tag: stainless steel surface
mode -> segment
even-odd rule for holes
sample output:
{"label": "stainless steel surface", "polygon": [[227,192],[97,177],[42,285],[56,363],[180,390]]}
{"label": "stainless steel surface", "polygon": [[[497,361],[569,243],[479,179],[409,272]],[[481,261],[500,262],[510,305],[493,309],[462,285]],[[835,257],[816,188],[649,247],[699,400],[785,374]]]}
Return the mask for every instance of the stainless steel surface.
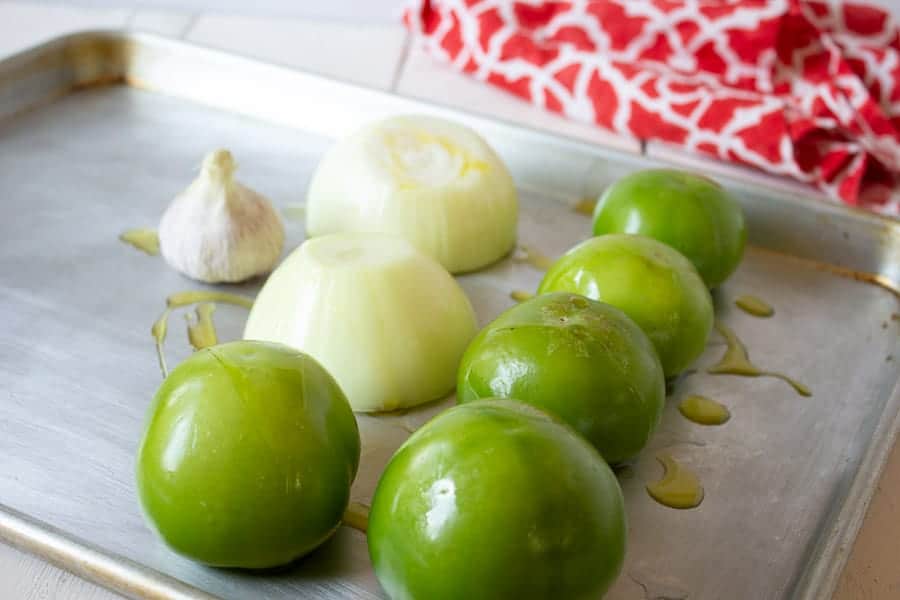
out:
{"label": "stainless steel surface", "polygon": [[[0,401],[0,503],[9,508],[0,519],[0,536],[131,595],[207,594],[229,598],[380,598],[361,533],[345,528],[311,556],[286,570],[262,574],[204,568],[170,553],[144,525],[133,491],[133,461],[145,411],[160,379],[148,330],[169,292],[199,287],[116,239],[123,229],[154,225],[170,198],[191,179],[203,153],[216,146],[230,147],[240,163],[239,177],[281,205],[302,201],[309,174],[329,142],[370,119],[399,112],[430,112],[465,121],[483,133],[505,158],[522,189],[521,241],[554,256],[589,234],[589,220],[569,210],[571,204],[622,174],[651,164],[642,158],[607,151],[584,140],[565,139],[182,44],[141,35],[87,34],[53,42],[0,64]],[[716,294],[718,314],[741,335],[759,365],[789,373],[810,386],[815,396],[801,399],[782,381],[692,374],[678,385],[674,398],[696,391],[728,403],[734,418],[721,428],[704,428],[683,420],[670,400],[660,430],[621,482],[626,496],[630,528],[627,564],[609,597],[619,599],[652,597],[735,598],[823,597],[829,594],[896,432],[900,398],[898,297],[883,287],[837,274],[820,262],[873,274],[886,286],[900,289],[900,225],[843,209],[727,182],[739,193],[747,213],[753,244],[739,270]],[[365,449],[353,498],[368,501],[382,466],[413,427],[452,402],[448,400],[401,416],[359,416]],[[541,275],[529,266],[508,259],[486,271],[460,278],[484,323],[512,304],[509,291],[534,289]],[[701,475],[707,498],[697,510],[675,511],[654,503],[642,488],[661,474],[653,453],[664,448]],[[777,307],[774,319],[757,320],[734,309],[731,300],[742,292],[759,294]],[[245,314],[239,309],[222,306],[216,315],[222,339],[238,337]],[[178,318],[173,318],[167,348],[171,365],[190,353]],[[714,363],[723,348],[714,337],[698,366]],[[289,249],[302,239],[302,224],[288,222]],[[252,294],[259,282],[234,288]]]}
{"label": "stainless steel surface", "polygon": [[4,541],[19,548],[37,553],[45,559],[82,577],[96,581],[109,588],[129,596],[147,598],[165,598],[175,600],[208,600],[214,597],[175,579],[130,560],[75,540],[51,525],[33,519],[7,506],[0,510],[0,530]]}

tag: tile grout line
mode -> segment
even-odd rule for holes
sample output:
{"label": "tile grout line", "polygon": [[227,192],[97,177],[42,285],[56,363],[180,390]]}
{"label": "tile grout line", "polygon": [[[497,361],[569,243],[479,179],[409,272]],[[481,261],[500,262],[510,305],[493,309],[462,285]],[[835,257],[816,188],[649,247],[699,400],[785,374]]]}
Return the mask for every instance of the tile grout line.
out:
{"label": "tile grout line", "polygon": [[175,39],[185,40],[189,34],[196,24],[199,19],[202,15],[202,13],[190,13],[187,21]]}
{"label": "tile grout line", "polygon": [[134,29],[134,22],[141,7],[140,4],[136,4],[131,10],[123,23],[122,27],[129,30]]}
{"label": "tile grout line", "polygon": [[412,34],[406,30],[403,45],[400,56],[397,62],[388,91],[395,93],[410,55],[412,42]]}

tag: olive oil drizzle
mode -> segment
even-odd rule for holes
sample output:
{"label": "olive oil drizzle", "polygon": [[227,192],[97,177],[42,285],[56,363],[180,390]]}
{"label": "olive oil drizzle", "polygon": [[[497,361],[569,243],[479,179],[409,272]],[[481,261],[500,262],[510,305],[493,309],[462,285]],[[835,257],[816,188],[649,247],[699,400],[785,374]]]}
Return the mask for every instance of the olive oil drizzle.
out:
{"label": "olive oil drizzle", "polygon": [[350,502],[342,517],[343,524],[358,530],[364,533],[367,531],[370,508],[364,504],[357,502]]}
{"label": "olive oil drizzle", "polygon": [[718,362],[706,371],[711,374],[727,374],[751,377],[769,376],[780,379],[791,385],[799,395],[808,397],[813,395],[808,387],[801,383],[782,373],[778,372],[761,370],[750,361],[746,348],[734,332],[725,324],[717,320],[714,327],[725,338],[727,345],[726,352]]}
{"label": "olive oil drizzle", "polygon": [[238,306],[250,309],[253,305],[254,299],[232,293],[212,290],[191,290],[171,294],[166,299],[167,308],[176,308],[183,307],[198,303],[207,302],[216,302]]}
{"label": "olive oil drizzle", "polygon": [[594,197],[584,197],[575,203],[573,207],[573,211],[579,214],[590,217],[593,216],[594,211],[598,202],[598,198]]}
{"label": "olive oil drizzle", "polygon": [[553,260],[531,246],[522,245],[517,248],[514,257],[517,261],[526,263],[538,270],[543,271],[547,271],[553,263]]}
{"label": "olive oil drizzle", "polygon": [[704,490],[695,474],[677,462],[671,455],[664,453],[659,453],[656,458],[664,468],[664,475],[659,481],[646,485],[647,491],[652,498],[664,506],[679,509],[689,509],[697,506],[704,500]]}
{"label": "olive oil drizzle", "polygon": [[520,303],[534,297],[534,294],[526,291],[520,290],[513,290],[510,294],[510,298],[515,301]]}
{"label": "olive oil drizzle", "polygon": [[684,417],[693,422],[698,424],[711,426],[716,425],[722,425],[730,419],[731,414],[727,407],[715,400],[699,395],[689,395],[679,403],[678,408],[680,412]]}
{"label": "olive oil drizzle", "polygon": [[160,369],[164,378],[168,378],[168,369],[165,358],[163,347],[166,338],[167,332],[168,317],[171,312],[172,308],[166,308],[157,320],[153,324],[151,328],[151,333],[154,339]]}
{"label": "olive oil drizzle", "polygon": [[763,300],[755,296],[749,295],[742,295],[735,300],[735,305],[742,310],[747,313],[757,317],[766,318],[771,317],[775,312],[773,307]]}
{"label": "olive oil drizzle", "polygon": [[159,254],[159,239],[156,230],[144,228],[138,228],[125,231],[119,235],[119,240],[132,246],[148,255],[154,256]]}
{"label": "olive oil drizzle", "polygon": [[[166,298],[166,308],[160,316],[153,324],[151,328],[151,333],[154,339],[160,368],[164,379],[169,375],[163,348],[167,333],[169,316],[174,309],[185,307],[195,304],[218,302],[243,307],[249,309],[253,304],[253,299],[226,292],[210,290],[191,290],[172,294]],[[189,320],[188,337],[195,349],[199,349],[191,337],[191,329]],[[208,317],[210,321],[209,326],[213,327],[211,320],[213,308],[203,309],[203,312],[209,311]],[[201,320],[201,309],[197,308],[198,324]],[[205,331],[202,335],[208,339],[209,332]],[[212,334],[215,338],[215,329]]]}
{"label": "olive oil drizzle", "polygon": [[213,321],[212,316],[215,311],[215,304],[211,303],[202,303],[195,308],[195,318],[189,313],[184,314],[187,322],[187,331],[189,342],[195,350],[200,350],[204,348],[216,345],[218,342],[216,329]]}

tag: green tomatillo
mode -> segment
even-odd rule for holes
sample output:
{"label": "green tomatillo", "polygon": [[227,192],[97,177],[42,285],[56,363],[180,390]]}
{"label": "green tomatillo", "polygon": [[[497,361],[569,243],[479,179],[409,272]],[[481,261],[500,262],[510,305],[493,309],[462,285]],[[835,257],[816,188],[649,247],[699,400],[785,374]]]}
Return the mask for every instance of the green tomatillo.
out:
{"label": "green tomatillo", "polygon": [[558,415],[586,437],[611,464],[631,458],[642,449],[659,423],[665,399],[665,382],[662,368],[653,345],[645,333],[618,308],[576,294],[559,292],[536,296],[506,311],[481,331],[468,348],[461,362],[457,384],[457,398],[460,403],[487,397],[513,398]]}
{"label": "green tomatillo", "polygon": [[703,351],[713,323],[713,305],[709,291],[689,260],[672,248],[658,241],[639,235],[609,234],[586,240],[568,251],[549,268],[538,289],[539,294],[557,291],[574,292],[619,308],[643,329],[655,346],[666,377],[676,376],[691,364]]}
{"label": "green tomatillo", "polygon": [[360,458],[360,439],[355,418],[345,397],[333,378],[311,357],[278,344],[241,341],[214,346],[197,352],[171,372],[154,397],[137,460],[138,493],[146,516],[167,544],[177,552],[205,564],[225,567],[266,568],[284,564],[308,553],[330,537],[340,524]]}
{"label": "green tomatillo", "polygon": [[614,233],[638,234],[653,238],[675,248],[692,262],[708,287],[713,288],[722,283],[736,268],[741,260],[747,235],[743,213],[737,201],[718,183],[704,176],[670,169],[655,169],[636,172],[617,181],[606,189],[600,198],[594,211],[593,230],[595,235]]}
{"label": "green tomatillo", "polygon": [[592,446],[563,422],[523,403],[506,400],[481,400],[452,407],[423,426],[396,452],[383,473],[373,497],[368,530],[369,551],[378,579],[390,598],[439,600],[482,598],[497,600],[524,600],[554,598],[560,600],[600,598],[621,569],[625,548],[626,526],[622,494],[614,474]]}

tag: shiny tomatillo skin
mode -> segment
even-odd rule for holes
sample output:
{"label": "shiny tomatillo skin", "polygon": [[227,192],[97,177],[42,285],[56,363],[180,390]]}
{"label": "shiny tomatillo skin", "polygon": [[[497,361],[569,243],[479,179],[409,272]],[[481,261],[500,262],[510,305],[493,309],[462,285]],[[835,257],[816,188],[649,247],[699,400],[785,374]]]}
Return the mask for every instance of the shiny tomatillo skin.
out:
{"label": "shiny tomatillo skin", "polygon": [[690,365],[703,351],[713,323],[713,306],[710,293],[690,261],[669,246],[644,236],[621,234],[609,234],[586,240],[571,249],[551,266],[538,288],[539,293],[558,291],[574,292],[619,308],[646,333],[655,346],[666,377],[676,376]]}
{"label": "shiny tomatillo skin", "polygon": [[564,423],[523,403],[506,400],[480,400],[450,408],[422,427],[397,451],[384,471],[373,498],[368,529],[369,550],[378,580],[391,598],[425,600],[488,598],[493,600],[568,599],[597,599],[607,590],[621,568],[625,547],[626,526],[621,491],[613,473],[592,446]]}
{"label": "shiny tomatillo skin", "polygon": [[173,550],[199,562],[222,567],[265,568],[281,565],[307,554],[328,538],[339,525],[359,462],[360,440],[356,422],[347,400],[332,377],[311,357],[277,344],[237,341],[200,350],[173,370],[160,387],[148,414],[148,421],[137,459],[137,483],[141,504],[150,523]]}
{"label": "shiny tomatillo skin", "polygon": [[487,397],[513,398],[557,415],[585,436],[611,464],[631,458],[642,449],[659,423],[665,399],[665,382],[662,368],[652,343],[643,331],[619,309],[575,294],[559,292],[534,297],[508,310],[481,331],[463,355],[457,383],[457,398],[460,403]]}
{"label": "shiny tomatillo skin", "polygon": [[700,175],[669,169],[655,169],[636,172],[617,181],[606,189],[600,198],[594,211],[593,230],[595,235],[614,233],[640,234],[660,241],[676,249],[692,262],[708,287],[713,288],[721,284],[736,268],[741,261],[747,234],[743,213],[737,201],[717,182]]}

